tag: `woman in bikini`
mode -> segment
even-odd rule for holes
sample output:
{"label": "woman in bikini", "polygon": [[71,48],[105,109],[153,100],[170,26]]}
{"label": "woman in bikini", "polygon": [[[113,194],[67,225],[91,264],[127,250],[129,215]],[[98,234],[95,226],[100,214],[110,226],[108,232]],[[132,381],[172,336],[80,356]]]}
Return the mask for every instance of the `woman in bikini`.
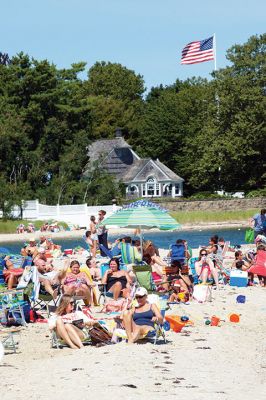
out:
{"label": "woman in bikini", "polygon": [[155,304],[149,304],[147,298],[148,294],[146,289],[144,287],[140,287],[136,290],[135,297],[138,303],[138,306],[124,312],[123,315],[123,322],[127,335],[128,339],[128,343],[134,343],[139,339],[143,337],[150,331],[154,330],[154,324],[156,323],[163,324],[163,317],[160,312],[158,308]]}
{"label": "woman in bikini", "polygon": [[68,272],[63,282],[63,287],[64,293],[74,296],[75,295],[82,296],[86,305],[90,305],[92,297],[91,292],[94,285],[89,279],[85,272],[80,272],[80,266],[79,261],[75,260],[70,263],[70,268],[71,272]]}
{"label": "woman in bikini", "polygon": [[129,297],[131,289],[131,279],[127,271],[121,270],[119,268],[119,262],[117,258],[112,258],[109,264],[110,268],[105,273],[102,279],[102,284],[106,284],[107,296],[112,297],[116,301],[121,294],[125,298]]}
{"label": "woman in bikini", "polygon": [[206,284],[208,278],[213,277],[217,287],[217,289],[219,285],[218,276],[218,272],[214,265],[212,260],[208,257],[208,253],[206,249],[204,248],[200,250],[199,257],[198,261],[196,261],[195,266],[196,272],[203,284]]}

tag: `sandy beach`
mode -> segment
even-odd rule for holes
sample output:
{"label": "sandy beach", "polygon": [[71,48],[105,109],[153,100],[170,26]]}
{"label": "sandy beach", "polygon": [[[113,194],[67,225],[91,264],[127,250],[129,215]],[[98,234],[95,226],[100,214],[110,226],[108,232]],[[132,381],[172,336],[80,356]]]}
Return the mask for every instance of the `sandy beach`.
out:
{"label": "sandy beach", "polygon": [[[188,316],[194,325],[182,329],[182,333],[166,332],[167,344],[161,341],[157,344],[145,343],[130,345],[124,342],[99,348],[88,346],[81,350],[61,349],[51,349],[50,334],[46,323],[38,323],[30,324],[17,335],[19,346],[17,354],[6,354],[0,364],[2,383],[0,387],[0,400],[22,399],[45,400],[55,397],[59,400],[95,398],[108,399],[122,398],[127,399],[161,399],[188,398],[192,400],[216,399],[221,400],[261,400],[265,398],[266,384],[266,341],[265,337],[266,323],[266,288],[259,287],[235,288],[228,285],[218,290],[212,290],[212,302],[201,304],[192,301],[188,304],[171,305],[167,313],[182,316]],[[74,237],[81,237],[84,232],[80,230],[53,234],[53,238]],[[0,237],[4,241],[27,239],[29,235],[19,235],[13,234]],[[215,315],[222,320],[219,327],[206,325],[205,321]],[[233,313],[240,314],[240,323],[231,323],[228,316]],[[246,304],[238,304],[235,299],[239,294],[246,295]],[[166,251],[161,249],[161,255],[164,256]],[[99,308],[94,308],[96,316]],[[199,251],[194,249],[193,256]],[[119,233],[113,230],[109,233]]]}
{"label": "sandy beach", "polygon": [[[228,286],[218,291],[213,291],[213,302],[202,304],[176,305],[167,313],[189,316],[194,323],[194,327],[184,328],[181,333],[167,332],[167,343],[154,345],[149,343],[129,345],[123,342],[119,344],[97,348],[89,346],[81,350],[71,350],[66,348],[58,350],[50,348],[50,337],[47,324],[34,323],[23,329],[19,337],[19,354],[5,355],[0,365],[1,379],[0,395],[2,400],[21,399],[25,398],[43,400],[55,397],[60,400],[95,398],[107,399],[122,398],[126,399],[179,398],[188,398],[192,400],[210,399],[225,400],[259,400],[265,398],[266,382],[266,342],[265,338],[266,318],[265,289],[260,287],[234,288]],[[215,315],[223,320],[220,327],[205,326],[205,318]],[[228,316],[231,312],[241,314],[240,323],[234,324],[229,321]],[[236,296],[243,293],[246,297],[246,304],[236,304]]]}

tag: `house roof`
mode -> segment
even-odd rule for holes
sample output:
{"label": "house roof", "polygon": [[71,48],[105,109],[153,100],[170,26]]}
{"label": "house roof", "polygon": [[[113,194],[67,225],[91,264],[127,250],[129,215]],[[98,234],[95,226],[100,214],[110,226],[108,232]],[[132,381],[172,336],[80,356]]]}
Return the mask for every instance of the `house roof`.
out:
{"label": "house roof", "polygon": [[92,143],[88,148],[89,161],[88,166],[92,166],[95,161],[100,161],[101,166],[118,179],[125,183],[136,182],[145,182],[149,176],[154,176],[159,181],[166,181],[183,182],[184,180],[173,172],[172,170],[158,160],[153,160],[150,158],[140,159],[136,153],[132,150],[130,145],[125,141],[123,137],[115,137],[117,138],[99,140]]}
{"label": "house roof", "polygon": [[119,137],[112,139],[108,139],[98,140],[94,142],[90,145],[88,147],[88,155],[90,159],[90,163],[92,163],[107,155],[115,148],[131,148],[131,146],[125,141],[123,137]]}
{"label": "house roof", "polygon": [[168,176],[171,180],[179,182],[183,182],[185,180],[176,174],[169,168],[164,164],[157,159],[158,160],[154,160],[154,163]]}
{"label": "house roof", "polygon": [[142,159],[134,162],[134,164],[128,169],[126,173],[123,177],[123,182],[128,183],[133,181],[137,182],[141,182],[142,180],[144,183],[149,175],[154,175],[160,181],[167,181],[182,182],[185,180],[174,173],[174,172],[158,160],[146,159]]}

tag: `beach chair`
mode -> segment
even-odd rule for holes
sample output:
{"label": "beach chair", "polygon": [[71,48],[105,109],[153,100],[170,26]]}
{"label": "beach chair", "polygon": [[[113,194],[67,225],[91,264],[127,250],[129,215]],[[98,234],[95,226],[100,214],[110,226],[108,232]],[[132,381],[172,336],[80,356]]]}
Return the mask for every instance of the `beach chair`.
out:
{"label": "beach chair", "polygon": [[1,329],[0,332],[0,339],[2,344],[4,348],[4,350],[12,351],[14,353],[18,352],[17,351],[19,343],[16,337],[14,336],[20,333],[20,328],[14,328],[10,329]]}
{"label": "beach chair", "polygon": [[3,325],[10,324],[27,326],[26,319],[25,314],[26,313],[28,319],[29,317],[30,307],[29,303],[24,301],[24,295],[22,290],[14,290],[10,291],[0,292],[0,304],[1,324]]}
{"label": "beach chair", "polygon": [[[198,257],[194,257],[189,260],[189,266],[191,275],[193,279],[193,284],[196,285],[201,283],[201,281],[200,281],[195,268],[195,263],[198,259]],[[213,283],[213,279],[209,279],[208,277],[207,282],[208,284],[212,284]]]}
{"label": "beach chair", "polygon": [[168,282],[158,281],[154,281],[152,275],[152,269],[150,265],[134,265],[132,268],[134,274],[135,274],[137,282],[137,286],[144,287],[150,294],[154,293],[159,294],[159,287],[165,283],[170,283],[167,281]]}
{"label": "beach chair", "polygon": [[175,243],[170,246],[169,250],[170,252],[171,262],[173,265],[175,261],[179,261],[181,264],[181,265],[185,263],[187,259],[186,256],[186,249],[184,244],[180,243],[181,244]]}
{"label": "beach chair", "polygon": [[121,250],[121,258],[123,263],[126,264],[137,264],[141,263],[142,259],[141,260],[141,255],[138,251],[136,247],[133,246],[129,243],[122,243],[120,244]]}
{"label": "beach chair", "polygon": [[[62,339],[58,337],[55,329],[54,328],[51,332],[51,348],[54,348],[59,349],[64,347],[68,347],[68,345]],[[88,336],[81,342],[85,345],[91,345],[92,343],[91,339],[88,333]],[[55,312],[57,307],[53,305],[48,305],[48,307],[49,315],[50,315]],[[76,302],[76,299],[73,300]],[[76,306],[75,307],[76,309]]]}
{"label": "beach chair", "polygon": [[[143,338],[145,339],[153,342],[153,344],[157,344],[158,339],[161,338],[164,342],[166,345],[166,339],[164,326],[165,320],[164,320],[162,324],[156,323],[158,324],[155,324],[154,330],[148,332],[148,334]],[[167,305],[167,299],[163,297],[162,297],[160,298],[159,299],[159,304],[157,304],[163,317],[164,319]]]}
{"label": "beach chair", "polygon": [[[103,283],[98,283],[97,286],[99,291],[98,304],[104,304],[106,300],[107,295],[105,294],[107,293],[106,289],[106,285],[102,284]],[[104,264],[100,265],[100,272],[101,278],[103,277],[106,271],[110,268],[109,264]],[[127,266],[123,264],[120,264],[120,269],[123,270],[127,271]]]}

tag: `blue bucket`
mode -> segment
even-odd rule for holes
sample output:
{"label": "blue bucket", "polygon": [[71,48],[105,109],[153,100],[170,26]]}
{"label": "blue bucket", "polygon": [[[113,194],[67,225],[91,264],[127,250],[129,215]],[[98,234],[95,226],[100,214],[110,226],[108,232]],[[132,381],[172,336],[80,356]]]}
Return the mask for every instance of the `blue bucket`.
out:
{"label": "blue bucket", "polygon": [[238,295],[236,299],[236,302],[239,303],[245,303],[246,299],[246,296],[242,295]]}

